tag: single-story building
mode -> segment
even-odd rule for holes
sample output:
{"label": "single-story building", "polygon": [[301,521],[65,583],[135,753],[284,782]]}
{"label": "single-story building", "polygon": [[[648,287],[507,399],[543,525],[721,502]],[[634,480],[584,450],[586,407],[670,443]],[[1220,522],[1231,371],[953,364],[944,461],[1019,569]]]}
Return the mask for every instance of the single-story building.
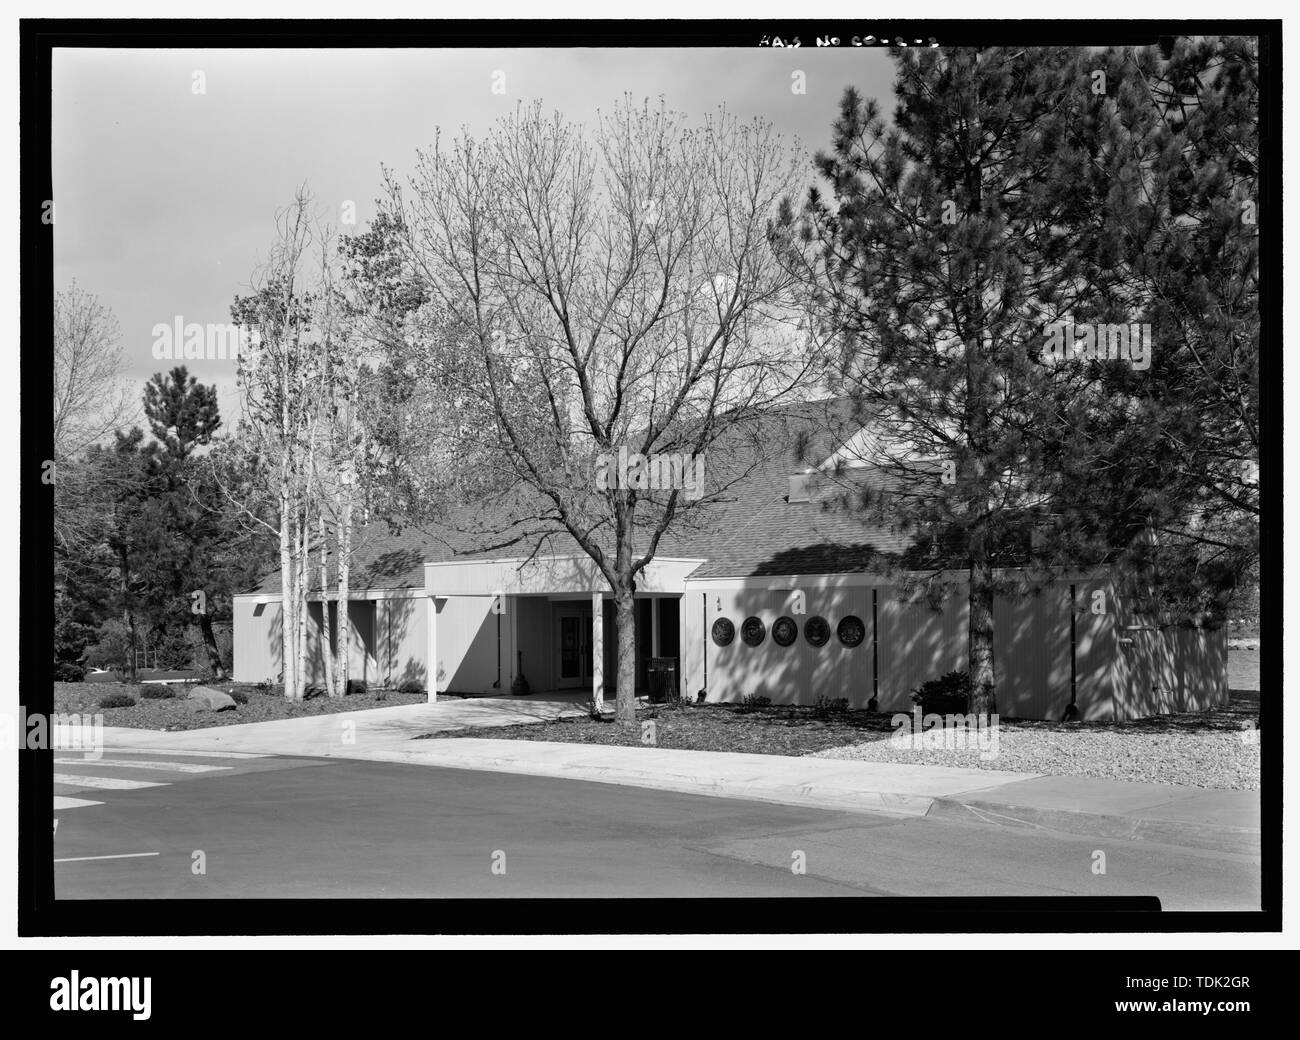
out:
{"label": "single-story building", "polygon": [[[924,681],[967,667],[967,604],[960,571],[948,575],[947,594],[937,602],[909,592],[895,562],[911,539],[831,506],[837,483],[797,469],[786,450],[751,467],[698,522],[665,535],[659,552],[637,580],[636,671],[638,689],[648,688],[650,659],[672,659],[682,696],[732,703],[757,694],[779,703],[814,704],[819,697],[846,698],[851,706],[910,712],[910,692]],[[599,700],[613,693],[615,628],[612,594],[595,564],[566,534],[496,552],[480,550],[462,532],[403,530],[371,523],[357,540],[346,613],[353,677],[392,687],[418,682],[433,701],[439,693],[507,696],[521,671],[533,692],[588,690]],[[1222,630],[1164,628],[1144,622],[1121,597],[1112,574],[1080,571],[1001,596],[995,602],[995,659],[998,713],[1012,718],[1061,719],[1073,702],[1080,720],[1127,719],[1165,712],[1202,710],[1227,701],[1226,636]],[[279,572],[234,602],[234,679],[272,682],[280,673]],[[323,682],[321,636],[326,610],[337,627],[338,604],[317,590],[309,601],[309,682]],[[798,419],[786,415],[779,434],[782,444],[796,443]],[[823,454],[828,466],[844,448],[842,440]]]}

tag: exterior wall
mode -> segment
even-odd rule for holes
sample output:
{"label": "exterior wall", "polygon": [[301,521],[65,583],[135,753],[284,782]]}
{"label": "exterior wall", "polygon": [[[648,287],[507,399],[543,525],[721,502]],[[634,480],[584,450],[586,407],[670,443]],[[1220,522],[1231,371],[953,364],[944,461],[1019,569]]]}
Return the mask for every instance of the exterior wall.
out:
{"label": "exterior wall", "polygon": [[[705,639],[716,617],[727,616],[737,627],[737,638],[726,648],[707,641],[708,700],[735,702],[750,694],[769,696],[774,703],[813,704],[819,696],[848,698],[851,707],[865,707],[873,691],[872,587],[860,585],[804,586],[806,614],[794,615],[792,591],[738,586],[730,588],[689,589],[684,598],[683,655],[686,689],[692,695],[704,685]],[[1070,584],[1062,583],[1033,592],[999,597],[995,603],[995,665],[998,677],[998,710],[1007,717],[1061,720],[1070,702]],[[968,607],[965,588],[959,585],[938,607],[903,597],[895,586],[876,586],[875,670],[878,711],[911,711],[911,691],[927,680],[967,667]],[[1088,593],[1098,587],[1111,594],[1106,583],[1076,584],[1076,703],[1082,720],[1114,717],[1115,613],[1092,615]],[[843,647],[835,631],[840,620],[851,613],[862,619],[868,635],[857,648]],[[785,613],[801,626],[796,644],[784,649],[771,640],[771,624]],[[814,648],[803,635],[804,622],[817,613],[828,619],[832,633],[829,643]],[[769,633],[758,647],[745,646],[738,632],[742,621],[752,614],[762,619]]]}
{"label": "exterior wall", "polygon": [[[704,641],[718,616],[728,617],[736,626],[736,636],[730,645],[720,648],[709,637],[707,645],[707,700],[737,702],[747,695],[769,696],[774,704],[814,703],[818,696],[847,697],[852,707],[864,707],[871,696],[871,590],[861,586],[804,590],[806,614],[793,614],[793,596],[789,589],[734,588],[708,590],[703,599],[699,590],[688,591],[683,599],[683,634],[682,651],[684,688],[692,695],[704,686]],[[858,616],[868,631],[863,643],[852,650],[843,646],[833,632],[840,619],[849,614]],[[803,624],[816,613],[826,618],[833,629],[830,641],[821,648],[812,647],[803,636]],[[801,631],[793,646],[781,647],[771,638],[771,625],[782,615],[793,617]],[[740,635],[741,622],[751,615],[760,617],[768,632],[758,647],[746,646]]]}
{"label": "exterior wall", "polygon": [[376,601],[375,631],[376,637],[377,673],[384,682],[395,689],[405,683],[416,683],[422,688],[425,682],[427,650],[426,645],[427,599],[422,596],[405,598],[384,598]]}
{"label": "exterior wall", "polygon": [[[927,602],[911,602],[901,597],[894,587],[884,587],[877,590],[879,685],[878,709],[882,711],[912,712],[911,692],[922,683],[955,670],[965,670],[967,662],[968,605],[963,591],[946,599],[938,611]],[[862,667],[871,668],[869,643],[861,647],[867,651]]]}
{"label": "exterior wall", "polygon": [[[421,683],[424,675],[426,607],[420,599],[354,600],[348,603],[349,669],[351,678],[395,685],[408,678]],[[234,599],[233,678],[241,682],[279,681],[281,674],[281,610],[279,602],[257,603],[251,597]],[[309,602],[307,632],[307,683],[320,685],[325,683],[323,626],[325,615],[322,602]],[[331,605],[330,614],[337,618],[337,605]]]}
{"label": "exterior wall", "polygon": [[[438,666],[437,675],[439,692],[466,693],[497,693],[493,685],[497,678],[497,615],[493,611],[494,596],[439,596],[436,635]],[[501,615],[503,643],[509,637],[509,604],[507,600],[507,614]]]}
{"label": "exterior wall", "polygon": [[1227,635],[1224,629],[1211,630],[1180,626],[1159,627],[1153,620],[1136,614],[1122,601],[1118,601],[1115,616],[1118,649],[1114,661],[1114,714],[1120,720],[1174,712],[1201,711],[1228,703],[1227,662]]}
{"label": "exterior wall", "polygon": [[[815,576],[803,580],[804,613],[796,615],[789,580],[776,589],[740,582],[688,587],[679,604],[680,683],[691,700],[707,683],[709,701],[738,701],[750,693],[770,697],[774,703],[814,703],[817,697],[847,698],[852,707],[865,707],[873,692],[873,634],[876,646],[878,708],[882,711],[911,711],[910,691],[926,680],[966,667],[967,605],[961,586],[936,610],[927,603],[906,602],[893,586],[875,586],[877,629],[872,626],[872,586],[822,581]],[[1227,702],[1225,632],[1149,626],[1126,609],[1107,580],[1078,580],[1074,594],[1076,701],[1080,721],[1122,720],[1169,712],[1202,710]],[[488,595],[440,596],[437,624],[438,691],[508,696],[522,650],[524,671],[534,691],[554,689],[554,600],[541,595],[507,596],[505,614],[495,615]],[[1061,720],[1070,702],[1070,584],[1066,581],[1035,592],[999,597],[995,605],[995,664],[998,675],[998,709],[1003,716]],[[425,681],[428,598],[416,595],[350,603],[352,676],[391,685]],[[234,601],[233,675],[241,682],[275,681],[280,674],[280,604],[241,596]],[[309,616],[310,682],[324,682],[320,661],[321,605],[313,603]],[[834,630],[849,613],[862,619],[867,636],[857,648],[843,647]],[[792,647],[779,647],[771,637],[772,622],[784,615],[794,618],[801,632]],[[828,644],[816,649],[803,636],[804,623],[813,615],[825,616],[832,630]],[[763,620],[767,633],[759,647],[748,647],[739,634],[742,621],[753,614]],[[707,636],[719,615],[735,623],[738,635],[728,647],[719,647]],[[605,636],[607,697],[612,691],[614,628],[608,623]],[[1093,592],[1105,593],[1105,611],[1093,613]]]}
{"label": "exterior wall", "polygon": [[281,648],[280,605],[277,601],[259,604],[252,598],[235,597],[233,603],[232,675],[235,681],[253,683],[278,680],[281,670]]}

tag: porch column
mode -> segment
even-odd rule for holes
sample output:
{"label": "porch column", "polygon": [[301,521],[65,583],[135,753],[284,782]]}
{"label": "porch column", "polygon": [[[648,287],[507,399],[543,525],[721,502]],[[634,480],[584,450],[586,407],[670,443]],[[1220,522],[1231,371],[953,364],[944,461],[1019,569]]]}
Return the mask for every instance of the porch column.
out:
{"label": "porch column", "polygon": [[594,704],[598,710],[603,710],[603,694],[604,690],[603,671],[603,593],[595,592],[592,598],[592,693]]}
{"label": "porch column", "polygon": [[432,703],[437,701],[437,642],[436,638],[437,622],[436,597],[429,594],[427,602],[426,643],[427,651],[426,684],[427,702]]}

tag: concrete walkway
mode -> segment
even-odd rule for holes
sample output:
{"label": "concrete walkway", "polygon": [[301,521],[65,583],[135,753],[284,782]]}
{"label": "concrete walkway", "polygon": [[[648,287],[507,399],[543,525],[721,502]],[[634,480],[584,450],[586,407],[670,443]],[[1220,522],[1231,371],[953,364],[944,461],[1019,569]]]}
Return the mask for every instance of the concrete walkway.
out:
{"label": "concrete walkway", "polygon": [[541,721],[585,712],[575,701],[494,698],[458,700],[176,732],[105,728],[104,741],[108,750],[221,751],[386,761],[463,770],[481,770],[572,779],[819,808],[942,817],[995,826],[1037,829],[1257,855],[1260,847],[1260,793],[972,769],[812,758],[469,737],[414,739],[430,733]]}
{"label": "concrete walkway", "polygon": [[529,698],[449,698],[440,701],[286,719],[169,732],[105,726],[103,739],[108,749],[209,750],[323,757],[373,758],[380,753],[405,747],[421,734],[459,729],[516,725],[586,713],[575,697],[540,700]]}

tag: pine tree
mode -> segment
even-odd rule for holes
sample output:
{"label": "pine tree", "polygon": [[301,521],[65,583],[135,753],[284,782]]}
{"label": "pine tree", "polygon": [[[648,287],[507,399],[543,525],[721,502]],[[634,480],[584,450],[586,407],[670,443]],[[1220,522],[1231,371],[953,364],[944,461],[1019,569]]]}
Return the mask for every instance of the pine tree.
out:
{"label": "pine tree", "polygon": [[[969,604],[968,653],[973,712],[996,712],[993,605],[1001,568],[1066,565],[1066,544],[1106,540],[1091,518],[1054,516],[1048,488],[1087,471],[1089,455],[1063,452],[1056,406],[1064,401],[1081,410],[1072,423],[1086,429],[1089,410],[1100,407],[1095,364],[1055,364],[1044,355],[1045,336],[1056,321],[1111,321],[1117,309],[1108,284],[1116,246],[1098,195],[1109,184],[1096,156],[1096,127],[1108,99],[1095,91],[1094,63],[1085,52],[1065,48],[901,51],[897,53],[896,112],[889,126],[876,103],[846,90],[829,153],[818,154],[817,167],[833,188],[831,201],[813,190],[800,220],[789,206],[784,213],[786,257],[806,265],[817,330],[838,345],[833,381],[852,397],[858,419],[876,432],[871,459],[884,478],[860,494],[859,505],[918,536],[906,565],[938,582],[963,571]],[[1052,525],[1068,527],[1070,538],[1031,537]]]}

